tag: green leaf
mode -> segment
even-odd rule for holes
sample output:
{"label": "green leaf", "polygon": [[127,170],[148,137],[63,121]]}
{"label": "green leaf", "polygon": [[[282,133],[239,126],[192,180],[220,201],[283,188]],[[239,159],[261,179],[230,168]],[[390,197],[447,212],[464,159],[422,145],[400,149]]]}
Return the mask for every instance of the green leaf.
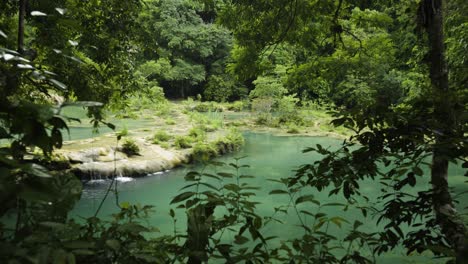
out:
{"label": "green leaf", "polygon": [[105,125],[112,130],[115,130],[116,128],[116,126],[114,124],[106,122],[104,122]]}
{"label": "green leaf", "polygon": [[408,182],[411,187],[413,187],[417,184],[416,183],[415,173],[411,172],[407,174],[407,176]]}
{"label": "green leaf", "polygon": [[149,229],[137,223],[131,222],[123,224],[119,226],[118,226],[117,230],[121,232],[136,234],[143,232],[148,232],[149,230]]}
{"label": "green leaf", "polygon": [[52,264],[65,264],[67,263],[67,259],[68,255],[67,252],[62,249],[55,249],[52,254],[52,258],[53,258]]}
{"label": "green leaf", "polygon": [[334,223],[336,225],[341,228],[342,227],[342,223],[349,223],[346,219],[339,217],[333,217],[329,219],[331,220],[330,221]]}
{"label": "green leaf", "polygon": [[207,187],[216,191],[218,191],[218,188],[208,183],[203,182],[199,182],[201,183],[199,184]]}
{"label": "green leaf", "polygon": [[216,174],[224,178],[233,178],[235,175],[231,173],[220,172]]}
{"label": "green leaf", "polygon": [[99,102],[91,101],[78,101],[74,102],[67,102],[61,105],[63,106],[61,107],[72,106],[91,107],[99,107],[103,106],[103,103]]}
{"label": "green leaf", "polygon": [[240,187],[234,184],[227,184],[223,186],[224,189],[229,190],[234,192],[238,192],[242,189]]}
{"label": "green leaf", "polygon": [[197,194],[195,193],[197,192],[185,192],[176,196],[171,200],[170,204],[178,203],[183,201]]}
{"label": "green leaf", "polygon": [[314,217],[314,216],[315,215],[310,212],[305,210],[301,210],[300,212],[307,215]]}
{"label": "green leaf", "polygon": [[288,194],[288,192],[284,190],[276,189],[277,190],[273,190],[268,193],[270,194]]}
{"label": "green leaf", "polygon": [[118,251],[120,249],[120,245],[121,246],[119,241],[114,239],[108,239],[110,240],[106,240],[106,242],[105,242],[107,246],[108,246],[115,251]]}
{"label": "green leaf", "polygon": [[11,137],[6,130],[2,127],[0,127],[0,139],[5,138],[11,138]]}
{"label": "green leaf", "polygon": [[359,226],[363,225],[363,223],[357,220],[355,220],[353,227],[353,229],[357,229]]}
{"label": "green leaf", "polygon": [[198,181],[200,176],[200,173],[196,171],[191,171],[187,173],[184,178],[187,181]]}
{"label": "green leaf", "polygon": [[319,201],[315,200],[314,201],[314,196],[312,195],[306,195],[302,196],[296,199],[295,204],[299,204],[305,202],[310,202],[315,204],[320,205]]}
{"label": "green leaf", "polygon": [[62,243],[62,246],[69,249],[84,249],[95,248],[95,243],[93,242],[85,241],[81,240],[77,240],[75,241],[69,241]]}
{"label": "green leaf", "polygon": [[56,87],[63,90],[66,90],[67,86],[63,83],[57,80],[53,79],[49,79],[50,82]]}
{"label": "green leaf", "polygon": [[46,222],[42,222],[38,224],[41,226],[48,227],[48,228],[62,230],[66,229],[67,226],[65,224],[56,222],[44,221]]}
{"label": "green leaf", "polygon": [[241,245],[244,244],[250,240],[247,237],[239,235],[236,235],[235,238],[234,243]]}
{"label": "green leaf", "polygon": [[339,203],[325,203],[327,204],[323,204],[322,207],[330,206],[331,207],[341,206],[342,207],[346,206],[345,204]]}
{"label": "green leaf", "polygon": [[455,257],[455,253],[454,250],[450,249],[450,248],[438,245],[428,245],[427,248],[428,249],[435,253],[442,254],[445,256],[450,257]]}
{"label": "green leaf", "polygon": [[32,163],[21,166],[22,167],[23,171],[29,174],[39,177],[46,178],[50,178],[52,177],[49,172],[46,168],[40,165]]}
{"label": "green leaf", "polygon": [[413,173],[418,176],[422,176],[423,174],[423,170],[419,167],[413,167],[412,170]]}
{"label": "green leaf", "polygon": [[87,255],[92,256],[90,255],[95,255],[95,252],[90,250],[84,249],[78,249],[71,251],[76,255]]}
{"label": "green leaf", "polygon": [[205,177],[213,178],[214,179],[218,180],[221,179],[217,176],[212,174],[206,173],[201,174]]}

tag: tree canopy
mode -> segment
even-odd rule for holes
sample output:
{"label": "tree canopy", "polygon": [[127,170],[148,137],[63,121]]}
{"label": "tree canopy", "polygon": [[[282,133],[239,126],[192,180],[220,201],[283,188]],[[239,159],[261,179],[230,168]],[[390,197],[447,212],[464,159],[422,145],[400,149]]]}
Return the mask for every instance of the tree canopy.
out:
{"label": "tree canopy", "polygon": [[[274,260],[295,263],[372,263],[371,259],[349,249],[355,241],[372,246],[372,254],[382,254],[403,245],[408,253],[429,251],[438,256],[453,257],[453,263],[465,263],[468,258],[468,233],[465,220],[456,210],[456,200],[450,189],[449,165],[467,167],[468,27],[468,1],[459,0],[358,1],[354,0],[261,0],[257,1],[185,0],[88,0],[5,0],[0,3],[0,140],[0,217],[15,213],[14,228],[0,224],[0,260],[14,259],[33,263],[57,263],[94,262],[117,263],[175,262],[202,263],[217,257],[228,262],[264,263]],[[285,189],[272,190],[271,194],[288,195],[295,210],[300,203],[322,204],[309,195],[301,195],[301,191],[308,188],[344,197],[347,205],[333,204],[345,210],[351,206],[366,216],[373,210],[382,229],[374,233],[357,231],[363,223],[357,221],[339,249],[346,253],[334,254],[330,241],[339,240],[322,230],[323,225],[333,223],[340,227],[347,219],[303,212],[319,221],[311,228],[302,223],[303,237],[282,242],[280,248],[268,249],[268,240],[276,239],[260,232],[273,218],[263,218],[256,212],[255,203],[249,200],[256,188],[240,181],[252,176],[238,174],[242,166],[237,162],[229,164],[237,174],[191,172],[185,177],[189,183],[184,189],[197,188],[177,195],[171,202],[186,210],[188,227],[186,234],[151,238],[145,235],[150,229],[143,226],[141,216],[149,213],[151,207],[124,204],[110,222],[92,216],[83,224],[67,220],[67,215],[81,194],[81,183],[72,174],[50,171],[40,164],[40,158],[50,162],[54,149],[62,147],[64,132],[68,130],[68,121],[80,121],[62,114],[63,108],[74,105],[86,107],[94,125],[114,126],[103,120],[102,106],[127,107],[125,100],[134,95],[163,98],[163,94],[171,99],[197,96],[199,100],[229,101],[245,99],[253,111],[268,115],[275,108],[279,122],[301,123],[296,106],[312,103],[326,107],[334,114],[333,125],[347,127],[352,133],[336,151],[318,145],[303,150],[320,154],[322,158],[314,163],[301,165],[293,177],[277,180]],[[368,206],[369,199],[359,185],[366,180],[373,181],[383,189],[374,206]],[[216,179],[233,178],[237,182],[218,189],[203,181],[203,177]],[[233,229],[236,233],[232,246],[213,236]],[[424,177],[430,180],[425,189],[416,193],[413,189]],[[223,217],[216,217],[215,208],[227,211]],[[248,241],[255,242],[254,246],[240,247]]]}

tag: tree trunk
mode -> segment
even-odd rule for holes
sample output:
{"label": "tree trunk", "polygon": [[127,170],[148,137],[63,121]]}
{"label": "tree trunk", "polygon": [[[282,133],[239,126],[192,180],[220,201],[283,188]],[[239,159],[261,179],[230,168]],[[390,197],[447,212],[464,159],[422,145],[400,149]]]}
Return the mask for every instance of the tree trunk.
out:
{"label": "tree trunk", "polygon": [[24,25],[26,10],[27,0],[19,0],[19,7],[18,26],[18,43],[17,50],[19,53],[23,53],[24,51]]}
{"label": "tree trunk", "polygon": [[423,0],[421,4],[423,15],[425,19],[424,24],[427,30],[429,43],[430,75],[434,99],[434,122],[438,125],[434,128],[435,132],[435,143],[433,147],[433,155],[431,173],[431,181],[434,193],[433,198],[433,205],[437,220],[446,238],[452,245],[456,253],[456,263],[465,263],[468,259],[468,244],[465,237],[466,228],[461,220],[457,216],[448,187],[448,158],[447,156],[450,152],[450,138],[456,125],[449,88],[448,69],[445,54],[443,23],[443,14],[444,0]]}

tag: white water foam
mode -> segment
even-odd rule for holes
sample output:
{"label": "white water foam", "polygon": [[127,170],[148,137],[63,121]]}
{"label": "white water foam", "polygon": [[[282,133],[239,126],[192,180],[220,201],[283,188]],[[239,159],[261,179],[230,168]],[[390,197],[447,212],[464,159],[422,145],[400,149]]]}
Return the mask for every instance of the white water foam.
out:
{"label": "white water foam", "polygon": [[116,178],[117,181],[122,182],[130,182],[135,180],[135,179],[131,177],[126,177],[120,176]]}

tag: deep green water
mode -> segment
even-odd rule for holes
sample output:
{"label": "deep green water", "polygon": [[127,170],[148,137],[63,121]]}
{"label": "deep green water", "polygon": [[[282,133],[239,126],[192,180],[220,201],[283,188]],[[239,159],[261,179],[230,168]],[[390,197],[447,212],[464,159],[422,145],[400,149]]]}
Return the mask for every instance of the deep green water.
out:
{"label": "deep green water", "polygon": [[[311,153],[305,154],[301,152],[305,147],[319,144],[333,148],[337,147],[342,141],[324,137],[281,137],[268,134],[252,133],[245,133],[246,142],[245,147],[237,153],[218,158],[224,162],[232,162],[234,157],[248,156],[239,162],[250,165],[250,168],[243,169],[242,173],[257,176],[248,183],[262,188],[254,199],[262,203],[258,207],[258,213],[264,216],[272,216],[275,207],[287,204],[288,199],[280,195],[268,195],[270,190],[280,188],[279,184],[266,180],[271,178],[276,179],[293,175],[293,170],[300,165],[317,160],[320,156]],[[202,170],[204,166],[198,165],[173,170],[125,182],[121,182],[130,179],[122,178],[119,184],[119,194],[120,202],[129,202],[133,204],[154,205],[156,211],[150,218],[148,222],[160,229],[162,233],[171,233],[174,228],[168,213],[170,208],[169,202],[185,184],[184,175],[191,170]],[[95,212],[104,194],[109,182],[93,182],[85,185],[81,200],[73,211],[73,216],[90,217]],[[301,237],[301,229],[297,228],[298,220],[292,209],[288,215],[278,215],[285,223],[268,225],[263,231],[266,236],[275,235],[283,239]],[[372,218],[364,219],[361,213],[355,210],[344,212],[340,209],[333,207],[329,207],[321,211],[334,216],[342,216],[352,223],[356,219],[366,223],[363,230],[368,232],[377,231]],[[377,263],[438,263],[426,256],[421,257],[417,256],[411,257],[406,256],[400,251],[396,251],[379,258]],[[361,183],[361,191],[372,198],[380,194],[380,187],[372,182]],[[105,202],[104,206],[99,216],[108,216],[117,211],[115,204],[115,197],[111,194]],[[450,173],[453,186],[463,186],[468,189],[462,176],[462,169],[452,167]],[[314,192],[315,197],[323,204],[329,202],[345,202],[340,196],[328,198],[327,192],[320,193]],[[183,232],[185,220],[183,211],[176,210],[178,221],[177,228]],[[338,236],[342,236],[348,228],[341,230],[336,227],[332,226],[329,231]],[[417,189],[424,189],[428,182],[419,179]],[[227,168],[205,168],[205,170],[218,171],[231,171]],[[313,211],[315,207],[309,203],[305,205]],[[312,224],[310,218],[307,223]],[[462,206],[467,206],[466,201]]]}

